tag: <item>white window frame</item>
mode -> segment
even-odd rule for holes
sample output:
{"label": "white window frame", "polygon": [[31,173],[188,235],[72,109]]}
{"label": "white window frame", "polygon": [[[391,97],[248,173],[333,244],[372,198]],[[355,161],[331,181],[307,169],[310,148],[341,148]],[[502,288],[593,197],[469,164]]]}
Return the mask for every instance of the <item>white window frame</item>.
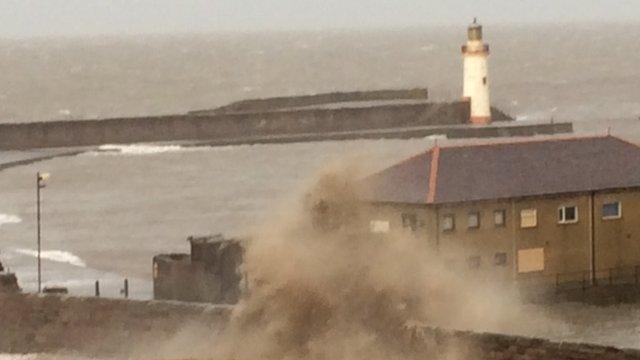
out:
{"label": "white window frame", "polygon": [[[523,228],[533,228],[537,227],[537,209],[533,208],[529,208],[527,209],[522,209],[520,212],[520,227]],[[532,214],[533,219],[533,223],[530,225],[525,225],[524,222],[526,212]]]}
{"label": "white window frame", "polygon": [[387,220],[371,220],[370,223],[370,232],[380,234],[384,233],[388,233],[390,230],[390,222]]}
{"label": "white window frame", "polygon": [[[481,216],[479,211],[469,211],[467,215],[467,228],[470,229],[479,229],[481,225],[481,220],[480,216]],[[476,225],[472,225],[470,220],[474,215],[476,220]]]}
{"label": "white window frame", "polygon": [[[494,227],[498,228],[502,227],[506,227],[506,210],[502,209],[498,209],[493,211],[493,219]],[[502,217],[502,221],[501,223],[497,223],[496,220],[496,216],[499,215]]]}
{"label": "white window frame", "polygon": [[[559,214],[558,223],[561,224],[574,224],[578,222],[579,220],[579,211],[578,206],[574,205],[563,205],[565,206],[560,206],[558,209],[558,216]],[[566,219],[566,210],[569,208],[574,208],[575,210],[575,219],[569,220]]]}
{"label": "white window frame", "polygon": [[[622,205],[621,201],[610,201],[608,202],[604,202],[602,205],[602,214],[603,212],[602,219],[605,220],[613,220],[622,218]],[[604,206],[607,205],[611,205],[613,204],[617,204],[618,206],[618,214],[614,216],[605,216],[604,213]]]}
{"label": "white window frame", "polygon": [[[455,229],[455,215],[453,214],[446,214],[442,216],[442,225],[443,223],[442,230],[444,232],[453,232]],[[451,220],[451,226],[450,228],[446,228],[444,227],[445,221],[446,218],[450,218]]]}

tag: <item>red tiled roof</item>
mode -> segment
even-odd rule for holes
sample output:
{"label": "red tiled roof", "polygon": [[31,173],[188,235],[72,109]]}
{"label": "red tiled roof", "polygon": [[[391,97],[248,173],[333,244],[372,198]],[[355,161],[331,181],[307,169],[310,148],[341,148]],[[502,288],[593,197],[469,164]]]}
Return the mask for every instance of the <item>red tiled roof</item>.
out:
{"label": "red tiled roof", "polygon": [[640,147],[615,137],[591,137],[537,140],[532,141],[475,145],[459,145],[448,147],[436,147],[427,152],[411,158],[364,179],[365,199],[377,202],[424,204],[448,203],[553,194],[582,192],[640,186]]}

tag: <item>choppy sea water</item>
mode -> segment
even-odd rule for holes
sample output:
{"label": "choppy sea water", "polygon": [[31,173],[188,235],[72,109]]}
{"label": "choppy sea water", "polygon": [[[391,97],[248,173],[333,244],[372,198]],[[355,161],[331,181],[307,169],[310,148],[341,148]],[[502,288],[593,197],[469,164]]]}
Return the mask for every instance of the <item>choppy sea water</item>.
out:
{"label": "choppy sea water", "polygon": [[[126,116],[179,113],[222,105],[231,101],[247,98],[314,93],[327,91],[417,87],[428,87],[434,100],[456,100],[461,96],[462,63],[460,48],[466,38],[466,28],[462,27],[411,29],[392,31],[213,34],[117,38],[0,40],[0,122],[17,122],[56,119]],[[491,48],[490,75],[493,103],[518,118],[596,119],[640,116],[640,69],[637,65],[639,24],[512,26],[485,26],[485,36]]]}
{"label": "choppy sea water", "polygon": [[132,297],[148,298],[152,296],[150,276],[152,256],[162,252],[188,252],[187,236],[220,233],[231,235],[247,235],[269,222],[270,213],[291,201],[299,201],[299,196],[320,171],[345,165],[360,168],[362,174],[380,168],[416,152],[426,150],[433,142],[428,139],[409,140],[374,140],[195,148],[172,145],[112,145],[72,157],[59,158],[0,171],[0,188],[2,192],[0,204],[0,260],[18,275],[21,284],[27,291],[36,289],[36,258],[35,173],[40,170],[50,172],[51,177],[42,192],[43,279],[45,286],[66,286],[74,294],[91,295],[94,290],[94,282],[100,279],[103,296],[117,297],[125,278],[129,279]]}

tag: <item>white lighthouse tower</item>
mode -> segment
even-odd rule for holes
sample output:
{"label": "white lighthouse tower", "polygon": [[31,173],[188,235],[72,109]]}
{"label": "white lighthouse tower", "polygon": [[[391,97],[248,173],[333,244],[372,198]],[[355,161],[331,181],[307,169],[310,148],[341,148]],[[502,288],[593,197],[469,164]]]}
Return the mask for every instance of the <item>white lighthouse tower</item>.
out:
{"label": "white lighthouse tower", "polygon": [[468,29],[468,40],[466,44],[462,46],[462,50],[464,63],[463,98],[470,101],[470,121],[474,124],[489,124],[491,121],[491,112],[489,90],[488,67],[489,45],[483,42],[482,27],[475,18],[473,22]]}

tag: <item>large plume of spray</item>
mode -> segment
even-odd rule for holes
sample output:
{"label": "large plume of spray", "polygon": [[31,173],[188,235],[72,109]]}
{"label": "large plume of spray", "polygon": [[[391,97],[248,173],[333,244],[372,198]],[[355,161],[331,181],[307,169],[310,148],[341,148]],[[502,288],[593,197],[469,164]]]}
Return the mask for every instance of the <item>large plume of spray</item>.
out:
{"label": "large plume of spray", "polygon": [[250,278],[251,290],[235,309],[230,322],[214,341],[211,348],[216,359],[376,359],[425,357],[424,348],[420,354],[406,344],[407,328],[419,324],[460,328],[478,328],[495,331],[528,332],[540,316],[526,316],[509,292],[486,283],[477,284],[456,273],[447,271],[434,251],[419,237],[402,234],[373,235],[368,228],[368,221],[376,211],[358,199],[358,184],[350,170],[324,173],[300,203],[274,217],[256,233],[246,252],[244,269]]}
{"label": "large plume of spray", "polygon": [[243,270],[247,275],[250,289],[233,310],[228,322],[216,331],[201,324],[187,324],[174,336],[174,341],[145,347],[136,353],[157,358],[265,359],[272,360],[305,359],[325,359],[370,360],[396,358],[447,359],[459,360],[474,359],[464,344],[456,343],[435,349],[429,346],[412,346],[408,339],[413,329],[423,326],[510,333],[535,336],[548,335],[549,328],[562,329],[562,323],[549,324],[549,319],[536,308],[523,305],[508,286],[490,281],[490,277],[478,277],[451,270],[423,238],[402,232],[392,232],[382,235],[371,234],[368,220],[380,218],[377,209],[360,201],[360,175],[354,170],[342,168],[321,173],[301,198],[272,213],[267,222],[253,229],[252,239],[246,246]]}

